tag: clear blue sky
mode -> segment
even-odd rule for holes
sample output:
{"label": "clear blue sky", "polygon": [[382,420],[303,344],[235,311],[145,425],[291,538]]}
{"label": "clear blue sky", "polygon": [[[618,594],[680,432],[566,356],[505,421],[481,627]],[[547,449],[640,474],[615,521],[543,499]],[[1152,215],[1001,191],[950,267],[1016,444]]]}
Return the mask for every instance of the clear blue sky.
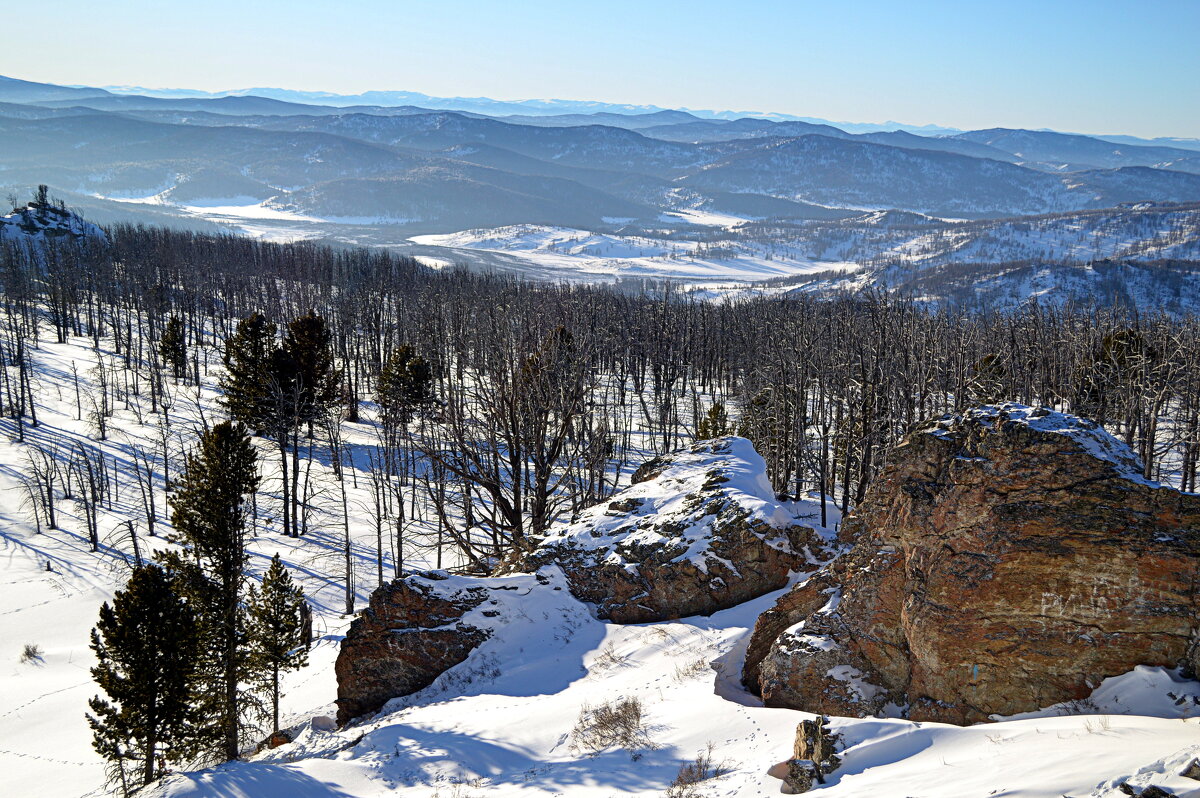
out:
{"label": "clear blue sky", "polygon": [[372,89],[406,89],[440,96],[549,97],[712,109],[774,111],[846,121],[899,121],[964,127],[1042,127],[1083,132],[1200,137],[1200,0],[736,0],[591,0],[358,0],[321,2],[260,0],[110,0],[8,3],[0,20],[0,75],[59,83],[221,89],[266,86],[352,93]]}

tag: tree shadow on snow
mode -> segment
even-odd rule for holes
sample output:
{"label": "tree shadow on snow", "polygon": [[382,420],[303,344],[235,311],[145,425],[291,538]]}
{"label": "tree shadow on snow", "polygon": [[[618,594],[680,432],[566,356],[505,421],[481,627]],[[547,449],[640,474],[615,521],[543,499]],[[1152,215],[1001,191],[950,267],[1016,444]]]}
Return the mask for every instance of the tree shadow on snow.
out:
{"label": "tree shadow on snow", "polygon": [[203,796],[207,798],[244,798],[248,796],[287,796],[291,798],[327,798],[341,796],[349,798],[350,794],[327,782],[322,781],[290,767],[263,763],[237,764],[216,770],[180,775],[172,785],[172,794],[184,798],[188,796]]}
{"label": "tree shadow on snow", "polygon": [[626,791],[666,788],[679,771],[680,759],[669,749],[642,750],[635,761],[627,750],[611,750],[563,761],[545,761],[515,747],[508,747],[480,737],[444,730],[429,730],[406,724],[393,724],[371,732],[355,750],[359,753],[381,755],[388,760],[379,773],[393,788],[429,785],[432,778],[445,777],[449,768],[458,769],[453,778],[465,780],[484,779],[490,789],[512,784],[558,792],[583,785]]}

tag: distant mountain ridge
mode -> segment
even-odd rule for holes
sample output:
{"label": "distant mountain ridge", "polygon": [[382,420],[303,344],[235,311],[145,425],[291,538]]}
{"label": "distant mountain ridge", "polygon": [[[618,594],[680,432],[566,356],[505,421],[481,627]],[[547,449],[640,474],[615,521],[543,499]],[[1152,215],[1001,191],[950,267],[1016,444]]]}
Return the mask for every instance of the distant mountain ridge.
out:
{"label": "distant mountain ridge", "polygon": [[[42,183],[72,194],[114,203],[103,212],[140,219],[180,210],[194,220],[197,206],[238,208],[254,217],[280,221],[390,225],[413,235],[523,223],[602,229],[631,222],[654,234],[687,224],[687,212],[798,220],[834,220],[864,210],[892,210],[955,218],[989,218],[1076,211],[1145,203],[1200,202],[1200,152],[1183,147],[1136,144],[1048,131],[998,129],[922,135],[898,129],[865,131],[779,115],[726,118],[654,107],[548,100],[509,103],[487,100],[491,115],[463,108],[428,109],[446,99],[410,92],[373,92],[350,96],[280,90],[211,93],[158,91],[155,96],[0,78],[0,184],[20,190]],[[449,98],[461,106],[479,107],[486,98]]]}
{"label": "distant mountain ridge", "polygon": [[798,121],[836,126],[852,132],[870,132],[880,130],[905,130],[927,134],[954,133],[959,129],[929,124],[913,125],[890,121],[880,123],[838,122],[773,112],[690,109],[670,109],[655,105],[620,104],[597,101],[552,99],[498,100],[485,97],[439,97],[411,91],[371,91],[350,95],[327,92],[261,87],[213,92],[185,89],[154,89],[126,86],[110,86],[105,89],[113,94],[132,94],[161,98],[216,98],[230,96],[255,96],[302,104],[315,104],[342,107],[366,105],[383,106],[409,105],[490,115],[508,115],[541,116],[582,114],[649,115],[665,112],[687,114],[696,119],[716,119],[731,120],[750,117],[775,121]]}

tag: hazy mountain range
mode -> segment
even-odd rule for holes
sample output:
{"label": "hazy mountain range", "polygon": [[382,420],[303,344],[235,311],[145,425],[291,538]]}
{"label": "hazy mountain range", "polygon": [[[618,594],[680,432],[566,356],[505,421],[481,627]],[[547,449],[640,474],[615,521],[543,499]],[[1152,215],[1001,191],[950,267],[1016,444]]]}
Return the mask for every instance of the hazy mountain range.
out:
{"label": "hazy mountain range", "polygon": [[[649,229],[672,223],[662,213],[695,209],[743,216],[826,220],[873,209],[895,209],[952,218],[993,218],[1146,204],[1200,202],[1200,143],[1114,140],[1045,131],[1000,129],[919,135],[903,130],[856,132],[828,123],[782,118],[708,116],[676,110],[565,101],[504,102],[434,98],[407,92],[372,92],[350,97],[278,90],[224,93],[221,97],[198,92],[119,93],[98,88],[56,86],[0,77],[0,183],[18,191],[41,182],[104,217],[199,224],[196,215],[176,214],[178,206],[262,206],[257,213],[331,224],[388,225],[398,235],[528,223],[600,229],[632,224]],[[458,105],[450,111],[415,104]],[[491,117],[472,109],[495,109]]]}

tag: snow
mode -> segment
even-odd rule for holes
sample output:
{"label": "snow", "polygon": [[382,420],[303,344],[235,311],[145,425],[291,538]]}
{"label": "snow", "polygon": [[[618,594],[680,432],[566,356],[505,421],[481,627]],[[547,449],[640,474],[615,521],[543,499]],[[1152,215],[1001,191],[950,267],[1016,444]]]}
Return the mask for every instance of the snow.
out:
{"label": "snow", "polygon": [[1017,720],[1083,714],[1106,714],[1131,716],[1136,715],[1161,718],[1200,718],[1200,683],[1182,676],[1179,670],[1160,667],[1138,666],[1133,671],[1103,680],[1086,700],[1058,704],[1032,712],[996,719]]}
{"label": "snow", "polygon": [[[725,514],[734,508],[745,515],[746,524],[760,522],[780,531],[796,524],[816,526],[820,506],[810,501],[778,501],[766,474],[766,464],[747,439],[736,436],[697,443],[689,450],[671,455],[668,464],[659,476],[633,485],[610,500],[583,511],[576,519],[552,529],[543,542],[543,547],[602,552],[601,561],[630,569],[637,567],[626,561],[622,552],[655,549],[679,550],[669,561],[689,561],[705,572],[709,561],[718,557],[710,548],[714,523],[713,506],[718,503]],[[787,547],[786,536],[763,537],[769,546]]]}
{"label": "snow", "polygon": [[[778,255],[766,247],[747,241],[724,241],[703,245],[696,241],[603,233],[560,227],[527,224],[461,231],[448,234],[417,235],[409,239],[413,244],[509,254],[527,262],[530,269],[559,278],[598,282],[631,278],[668,279],[692,286],[723,289],[734,280],[743,284],[738,287],[769,279],[830,271],[854,271],[859,265],[842,260],[826,260]],[[709,215],[705,224],[718,224],[716,216]],[[727,217],[741,222],[743,217]]]}
{"label": "snow", "polygon": [[[965,414],[966,418],[980,422],[989,427],[1006,423],[1022,425],[1041,432],[1060,435],[1069,439],[1089,455],[1112,464],[1118,476],[1145,484],[1156,484],[1143,479],[1141,462],[1128,445],[1116,438],[1097,423],[1080,417],[1047,408],[1036,408],[1013,401],[969,409]],[[940,420],[934,434],[946,436],[953,416]]]}
{"label": "snow", "polygon": [[[681,765],[712,744],[714,758],[729,768],[728,774],[700,786],[704,795],[746,797],[779,794],[781,783],[765,774],[770,766],[790,756],[796,723],[810,714],[761,707],[735,683],[739,648],[758,613],[770,606],[777,593],[710,617],[624,627],[599,622],[566,595],[548,605],[513,592],[505,595],[503,618],[522,619],[514,629],[508,625],[429,689],[394,703],[377,717],[337,732],[306,731],[297,741],[245,763],[230,764],[204,774],[176,777],[149,794],[177,798],[266,795],[343,796],[581,796],[661,796]],[[892,719],[833,719],[831,726],[844,739],[843,764],[815,794],[839,798],[854,796],[918,796],[937,798],[997,795],[1054,798],[1061,796],[1118,796],[1118,784],[1159,785],[1179,795],[1197,794],[1196,783],[1176,775],[1200,750],[1200,719],[1095,714],[1005,721],[965,728]],[[651,747],[633,759],[628,751],[610,750],[593,756],[571,749],[570,734],[582,705],[637,696],[646,709]]]}
{"label": "snow", "polygon": [[418,218],[382,216],[318,216],[302,213],[280,205],[275,197],[260,202],[250,196],[190,199],[183,203],[174,201],[170,194],[171,187],[150,195],[133,197],[93,194],[96,198],[125,203],[157,205],[168,207],[185,215],[236,227],[244,234],[270,241],[289,241],[322,237],[328,232],[310,227],[312,224],[354,226],[399,225],[422,221]]}
{"label": "snow", "polygon": [[[320,720],[334,714],[334,662],[349,619],[339,615],[342,591],[337,526],[319,516],[307,536],[294,540],[277,534],[268,478],[259,521],[250,537],[251,571],[257,578],[277,551],[312,599],[317,640],[306,668],[284,675],[284,723],[302,730],[295,742],[240,762],[176,776],[145,794],[159,798],[320,797],[472,798],[661,797],[681,766],[709,747],[730,772],[698,787],[702,795],[746,798],[778,794],[781,784],[765,771],[790,755],[796,724],[808,714],[764,707],[739,684],[742,659],[753,622],[782,595],[782,590],[707,617],[620,627],[600,620],[569,594],[555,568],[542,569],[548,585],[526,575],[478,579],[445,575],[426,577],[441,590],[483,589],[489,598],[464,619],[493,633],[471,656],[419,693],[392,701],[381,714],[340,730],[328,730]],[[96,693],[87,641],[99,607],[127,578],[130,547],[118,534],[127,518],[142,523],[129,476],[114,509],[101,512],[101,550],[91,553],[75,504],[60,501],[61,529],[36,532],[22,498],[21,472],[31,444],[93,444],[126,463],[133,446],[153,447],[160,431],[156,417],[119,404],[106,443],[92,440],[86,422],[77,420],[71,366],[77,367],[87,397],[95,354],[86,338],[62,344],[44,340],[33,354],[40,427],[25,429],[29,444],[16,443],[12,419],[0,421],[0,765],[5,796],[100,796],[104,773],[83,718],[87,699]],[[815,794],[839,798],[870,796],[1073,798],[1119,796],[1118,784],[1159,785],[1179,796],[1196,795],[1199,784],[1176,775],[1200,750],[1200,686],[1170,670],[1142,668],[1101,684],[1090,701],[1048,708],[1040,714],[966,728],[893,719],[833,719],[832,728],[844,738],[843,764]],[[681,496],[719,465],[730,478],[716,487],[769,522],[809,521],[812,503],[778,501],[761,478],[760,460],[744,440],[733,438],[725,450],[686,454],[658,479],[636,485],[642,514],[682,512]],[[570,735],[581,707],[636,696],[645,705],[651,747],[637,753],[609,749],[593,755],[571,749]],[[199,425],[199,412],[217,418],[213,371],[200,388],[176,386],[169,434],[176,459]],[[355,509],[353,532],[360,608],[375,583],[370,558],[371,524]],[[1073,430],[1070,421],[1009,408],[1010,417],[1051,429]],[[347,425],[347,440],[354,448],[370,445],[369,425]],[[615,533],[616,520],[593,508],[593,528]],[[41,646],[41,659],[22,663],[21,650],[27,642]],[[146,548],[165,547],[166,522]],[[571,535],[583,528],[565,524],[559,534]]]}
{"label": "snow", "polygon": [[181,210],[190,214],[215,221],[251,219],[310,222],[320,220],[314,217],[269,206],[266,202],[258,203],[222,205],[209,203],[202,201],[195,201],[188,204],[176,206]]}
{"label": "snow", "polygon": [[417,255],[413,258],[420,264],[428,268],[440,270],[453,267],[455,265],[453,261],[449,259],[422,255]]}
{"label": "snow", "polygon": [[762,217],[750,217],[699,209],[686,209],[666,212],[659,216],[661,221],[677,223],[681,221],[690,224],[701,226],[732,227],[747,221],[757,219]]}

